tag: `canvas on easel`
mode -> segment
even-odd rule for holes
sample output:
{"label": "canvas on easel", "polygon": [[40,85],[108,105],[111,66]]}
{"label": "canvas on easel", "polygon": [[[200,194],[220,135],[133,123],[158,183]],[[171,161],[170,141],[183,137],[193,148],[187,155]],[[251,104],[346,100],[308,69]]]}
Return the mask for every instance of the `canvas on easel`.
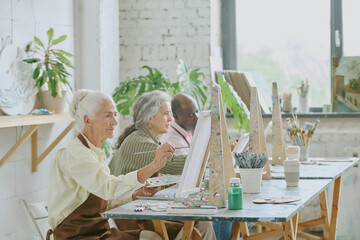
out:
{"label": "canvas on easel", "polygon": [[[265,153],[267,157],[268,156],[266,146],[264,131],[262,117],[260,109],[257,91],[258,90],[254,87],[251,88],[250,105],[250,120],[249,143],[249,152],[252,153],[260,154]],[[266,172],[263,176],[263,179],[271,179],[271,176],[269,162],[268,160],[265,165],[264,168]]]}
{"label": "canvas on easel", "polygon": [[274,165],[282,165],[283,161],[286,160],[286,154],[285,145],[282,127],[282,120],[280,106],[278,95],[277,83],[273,81],[273,90],[272,99],[273,105],[272,120],[273,124],[272,135],[272,162],[270,162]]}
{"label": "canvas on easel", "polygon": [[202,123],[196,125],[192,142],[188,153],[179,185],[176,192],[176,197],[181,197],[188,194],[192,193],[198,190],[203,174],[206,163],[208,158],[209,152],[208,145],[211,133],[211,111],[204,111],[199,114],[198,123]]}
{"label": "canvas on easel", "polygon": [[209,171],[210,169],[209,184],[209,203],[214,206],[221,207],[225,207],[227,195],[225,191],[231,177],[236,177],[232,163],[232,158],[230,148],[230,144],[228,138],[224,112],[219,87],[217,86],[213,86],[212,91],[212,108],[211,112],[201,112],[198,120],[198,124],[196,126],[191,146],[186,161],[178,189],[176,195],[178,197],[188,194],[197,190],[200,184],[208,159],[210,162]]}

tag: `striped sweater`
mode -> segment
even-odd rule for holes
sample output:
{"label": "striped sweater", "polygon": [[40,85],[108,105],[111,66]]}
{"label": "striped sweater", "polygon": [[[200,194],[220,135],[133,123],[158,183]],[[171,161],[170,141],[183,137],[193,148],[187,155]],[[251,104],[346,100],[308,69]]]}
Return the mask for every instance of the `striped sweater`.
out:
{"label": "striped sweater", "polygon": [[[133,171],[137,170],[151,163],[155,156],[155,152],[150,153],[138,154],[133,153],[139,152],[155,150],[161,144],[158,140],[152,137],[150,133],[144,128],[135,131],[125,138],[119,149],[116,151],[109,165],[112,174],[116,176],[126,174]],[[172,159],[167,161],[166,165],[158,172],[165,174],[181,175],[186,159],[186,155],[174,155]]]}

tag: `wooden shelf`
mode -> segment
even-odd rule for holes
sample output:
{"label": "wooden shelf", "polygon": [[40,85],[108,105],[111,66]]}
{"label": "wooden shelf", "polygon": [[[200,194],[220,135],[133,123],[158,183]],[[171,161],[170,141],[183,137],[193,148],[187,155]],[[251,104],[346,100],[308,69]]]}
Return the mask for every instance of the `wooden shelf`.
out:
{"label": "wooden shelf", "polygon": [[[63,138],[73,127],[75,123],[74,119],[67,113],[56,113],[58,114],[46,115],[35,115],[27,114],[29,115],[7,116],[0,116],[0,128],[12,127],[21,126],[30,126],[28,129],[13,146],[3,157],[0,161],[0,167],[2,167],[21,145],[31,136],[32,160],[32,172],[36,172],[40,163],[50,152]],[[65,122],[68,121],[72,121],[67,127],[50,145],[38,158],[37,147],[37,130],[39,126],[45,124],[49,124],[59,122]]]}

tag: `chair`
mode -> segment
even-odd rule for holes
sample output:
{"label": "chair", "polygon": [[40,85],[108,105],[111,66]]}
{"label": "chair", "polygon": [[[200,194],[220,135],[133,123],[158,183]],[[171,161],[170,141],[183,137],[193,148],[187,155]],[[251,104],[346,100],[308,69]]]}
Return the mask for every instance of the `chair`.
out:
{"label": "chair", "polygon": [[31,204],[27,203],[27,201],[21,198],[20,203],[20,204],[32,227],[36,232],[39,235],[40,239],[45,240],[47,231],[51,228],[48,223],[48,215],[47,206],[45,202]]}

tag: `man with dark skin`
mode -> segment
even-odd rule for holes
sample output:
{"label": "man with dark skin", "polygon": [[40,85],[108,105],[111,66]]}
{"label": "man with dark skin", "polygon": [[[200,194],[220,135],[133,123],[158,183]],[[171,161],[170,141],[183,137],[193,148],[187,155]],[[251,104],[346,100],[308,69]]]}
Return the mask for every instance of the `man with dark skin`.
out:
{"label": "man with dark skin", "polygon": [[[179,93],[174,95],[171,102],[171,107],[173,114],[174,122],[172,122],[168,132],[161,137],[161,142],[168,142],[172,143],[176,147],[183,147],[190,146],[195,128],[198,118],[198,114],[199,110],[196,101],[192,97],[183,93]],[[174,154],[187,154],[190,148],[184,148],[182,149],[177,149]]]}

